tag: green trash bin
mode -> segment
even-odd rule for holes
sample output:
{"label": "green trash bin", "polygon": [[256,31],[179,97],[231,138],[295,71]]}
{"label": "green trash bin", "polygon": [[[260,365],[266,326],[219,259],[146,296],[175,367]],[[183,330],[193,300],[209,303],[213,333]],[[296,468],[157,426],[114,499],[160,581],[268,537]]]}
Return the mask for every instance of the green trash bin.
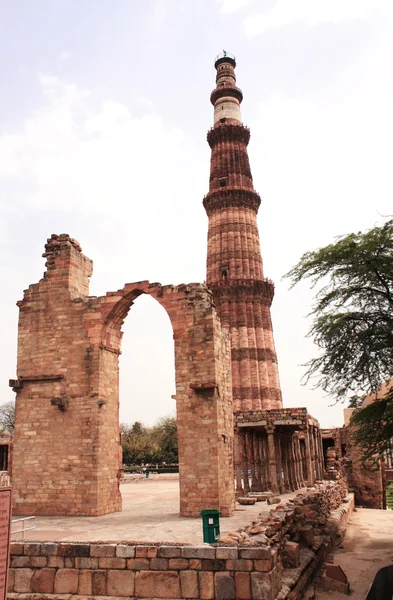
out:
{"label": "green trash bin", "polygon": [[203,524],[203,539],[204,543],[215,543],[220,537],[220,525],[219,521],[220,511],[215,509],[207,509],[201,511],[201,513]]}

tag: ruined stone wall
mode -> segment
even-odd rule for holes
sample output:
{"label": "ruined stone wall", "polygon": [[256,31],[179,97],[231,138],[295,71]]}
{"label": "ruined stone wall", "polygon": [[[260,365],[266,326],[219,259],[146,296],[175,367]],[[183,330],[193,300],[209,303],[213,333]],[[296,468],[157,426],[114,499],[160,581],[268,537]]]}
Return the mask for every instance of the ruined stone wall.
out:
{"label": "ruined stone wall", "polygon": [[50,600],[66,594],[68,599],[78,596],[79,600],[95,597],[179,598],[209,600],[260,600],[299,600],[337,538],[343,533],[353,505],[350,498],[345,498],[345,488],[335,483],[328,483],[298,495],[290,502],[276,506],[262,523],[253,524],[214,545],[204,546],[156,544],[152,545],[103,543],[52,543],[12,542],[8,598],[22,600],[32,594]]}
{"label": "ruined stone wall", "polygon": [[15,438],[14,483],[15,514],[78,515],[98,515],[122,509],[119,485],[121,454],[119,427],[119,358],[122,335],[121,327],[134,301],[145,292],[157,300],[168,313],[173,328],[175,347],[176,391],[180,476],[180,509],[183,516],[198,516],[201,509],[216,508],[229,515],[234,507],[233,467],[232,460],[233,434],[229,333],[222,328],[214,307],[212,295],[203,284],[163,286],[145,281],[127,285],[121,290],[98,297],[87,297],[88,279],[92,271],[91,261],[82,255],[79,244],[66,235],[51,237],[46,247],[47,272],[42,280],[26,291],[20,307],[17,379],[14,383],[17,392]]}

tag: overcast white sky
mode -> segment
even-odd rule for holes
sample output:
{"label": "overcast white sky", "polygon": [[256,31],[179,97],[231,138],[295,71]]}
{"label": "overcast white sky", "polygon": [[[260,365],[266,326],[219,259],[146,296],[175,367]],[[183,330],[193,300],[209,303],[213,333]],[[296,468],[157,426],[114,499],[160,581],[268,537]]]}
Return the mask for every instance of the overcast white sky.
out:
{"label": "overcast white sky", "polygon": [[[207,219],[201,202],[208,189],[210,151],[205,137],[214,115],[208,98],[215,84],[214,56],[224,48],[236,55],[238,85],[243,89],[242,120],[251,128],[250,157],[255,187],[263,199],[258,220],[266,275],[277,283],[272,315],[285,406],[306,406],[324,427],[342,424],[342,405],[334,407],[322,393],[300,385],[304,368],[300,366],[316,353],[311,340],[305,339],[313,293],[305,284],[290,292],[281,278],[304,252],[331,242],[338,235],[367,228],[383,221],[379,215],[392,214],[393,102],[393,2],[389,0],[127,0],[14,0],[0,0],[0,68],[2,75],[0,98],[0,251],[1,297],[0,402],[15,397],[7,385],[16,370],[17,302],[28,285],[38,281],[44,271],[43,246],[51,233],[68,233],[79,240],[85,254],[95,261],[90,293],[97,296],[122,287],[127,282],[147,279],[165,284],[205,280]],[[174,376],[172,331],[167,314],[153,299],[144,296],[137,301],[126,320],[121,367],[121,421],[152,423],[160,416],[174,412]]]}

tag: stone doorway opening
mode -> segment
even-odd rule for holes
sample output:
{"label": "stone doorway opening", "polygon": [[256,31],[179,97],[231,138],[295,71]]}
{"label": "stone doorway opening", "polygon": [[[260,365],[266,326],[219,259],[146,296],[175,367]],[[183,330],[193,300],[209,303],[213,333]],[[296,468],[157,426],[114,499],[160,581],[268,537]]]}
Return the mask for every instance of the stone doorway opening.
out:
{"label": "stone doorway opening", "polygon": [[[121,352],[119,356],[119,418],[122,431],[128,431],[138,422],[142,428],[152,428],[163,418],[176,418],[176,404],[175,359],[173,329],[168,314],[156,300],[147,294],[141,294],[133,304],[122,327],[123,334]],[[138,445],[134,444],[130,452],[123,453],[123,466],[141,466],[143,461],[155,465],[163,461],[157,453],[151,458],[148,450],[141,455],[137,455]]]}

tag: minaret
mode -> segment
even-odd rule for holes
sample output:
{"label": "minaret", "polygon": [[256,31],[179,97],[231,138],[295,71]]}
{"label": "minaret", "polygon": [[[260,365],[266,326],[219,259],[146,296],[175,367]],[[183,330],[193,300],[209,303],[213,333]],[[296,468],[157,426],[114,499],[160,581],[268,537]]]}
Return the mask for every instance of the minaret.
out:
{"label": "minaret", "polygon": [[235,57],[223,51],[215,60],[216,75],[216,87],[210,96],[214,109],[214,127],[208,132],[207,139],[212,151],[209,192],[205,197],[203,203],[209,219],[207,265],[207,284],[212,291],[223,326],[230,329],[234,412],[253,410],[282,408],[282,400],[272,328],[270,309],[274,293],[274,284],[264,276],[256,217],[260,203],[260,197],[254,190],[247,149],[251,132],[241,122],[240,105],[243,97],[242,91],[236,86],[235,67]]}

